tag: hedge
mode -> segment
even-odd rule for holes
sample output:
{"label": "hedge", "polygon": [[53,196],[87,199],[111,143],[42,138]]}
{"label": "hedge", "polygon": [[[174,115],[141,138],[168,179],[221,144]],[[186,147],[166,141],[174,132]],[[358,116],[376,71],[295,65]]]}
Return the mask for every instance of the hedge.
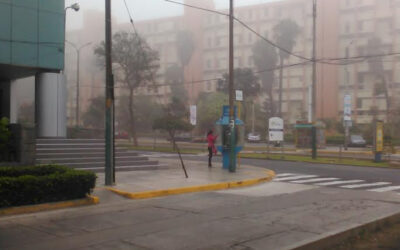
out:
{"label": "hedge", "polygon": [[95,186],[96,176],[93,172],[72,169],[67,167],[52,165],[45,165],[43,166],[15,167],[0,167],[0,207],[4,207],[25,205],[59,201],[83,198],[90,193]]}

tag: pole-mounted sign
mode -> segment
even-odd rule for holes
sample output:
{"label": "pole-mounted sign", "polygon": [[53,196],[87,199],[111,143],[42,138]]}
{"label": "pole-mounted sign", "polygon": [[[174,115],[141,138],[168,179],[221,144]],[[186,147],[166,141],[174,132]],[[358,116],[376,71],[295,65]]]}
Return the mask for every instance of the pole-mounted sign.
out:
{"label": "pole-mounted sign", "polygon": [[375,160],[376,162],[380,162],[382,157],[382,154],[384,150],[384,141],[383,128],[384,126],[383,121],[376,121],[375,126],[374,145],[375,143]]}
{"label": "pole-mounted sign", "polygon": [[190,121],[191,125],[195,126],[197,123],[197,106],[195,105],[190,105]]}
{"label": "pole-mounted sign", "polygon": [[279,141],[277,142],[283,141],[284,137],[284,132],[283,134],[284,126],[284,122],[282,118],[277,117],[273,117],[269,119],[269,129],[268,127],[269,133],[269,141]]}

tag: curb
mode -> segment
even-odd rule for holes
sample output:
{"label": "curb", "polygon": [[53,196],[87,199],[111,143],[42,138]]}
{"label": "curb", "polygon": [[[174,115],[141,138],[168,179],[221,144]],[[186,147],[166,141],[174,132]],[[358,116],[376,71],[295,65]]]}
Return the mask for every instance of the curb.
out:
{"label": "curb", "polygon": [[270,170],[266,170],[266,176],[261,178],[250,179],[241,181],[235,181],[219,183],[203,185],[195,186],[184,187],[161,190],[148,191],[140,192],[128,192],[117,189],[116,188],[106,187],[106,189],[122,196],[126,198],[133,199],[145,199],[164,196],[175,195],[179,194],[199,192],[220,190],[241,187],[250,186],[270,181],[275,177],[275,172]]}
{"label": "curb", "polygon": [[65,201],[48,203],[39,204],[35,205],[31,205],[12,207],[8,208],[0,209],[0,216],[14,215],[30,213],[60,209],[65,208],[77,207],[79,206],[94,205],[99,203],[99,198],[95,196],[88,195],[86,198],[74,200]]}
{"label": "curb", "polygon": [[349,229],[342,231],[337,231],[330,233],[326,234],[324,238],[316,239],[312,242],[301,242],[296,246],[292,246],[288,249],[297,250],[321,249],[320,250],[326,249],[330,249],[333,247],[338,247],[342,243],[356,238],[367,233],[374,233],[387,226],[393,224],[400,223],[400,213],[396,213],[376,220],[363,225],[359,225]]}

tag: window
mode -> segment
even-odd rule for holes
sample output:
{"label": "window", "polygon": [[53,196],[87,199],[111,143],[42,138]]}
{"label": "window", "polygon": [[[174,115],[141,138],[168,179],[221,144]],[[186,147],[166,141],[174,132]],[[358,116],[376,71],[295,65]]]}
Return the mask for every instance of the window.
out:
{"label": "window", "polygon": [[207,91],[211,91],[211,82],[209,81],[207,81],[206,87]]}
{"label": "window", "polygon": [[208,39],[208,47],[210,47],[211,49],[212,45],[212,38],[210,37],[208,37],[207,41]]}
{"label": "window", "polygon": [[362,98],[357,98],[357,109],[362,109]]}
{"label": "window", "polygon": [[345,28],[345,33],[349,33],[350,31],[350,24],[347,22],[346,21]]}
{"label": "window", "polygon": [[363,21],[359,21],[358,24],[358,30],[361,31],[363,30],[363,28],[364,24],[363,26],[364,22]]}
{"label": "window", "polygon": [[240,56],[238,59],[238,66],[241,67],[242,67],[242,59]]}
{"label": "window", "polygon": [[217,59],[215,59],[215,68],[217,68],[217,69],[221,66],[219,64],[219,60]]}
{"label": "window", "polygon": [[249,56],[248,59],[248,65],[251,66],[253,65],[253,56]]}
{"label": "window", "polygon": [[358,73],[358,82],[359,84],[363,84],[365,80],[364,78],[364,74],[362,73]]}
{"label": "window", "polygon": [[215,45],[218,46],[220,45],[220,39],[221,38],[217,37],[215,39]]}
{"label": "window", "polygon": [[211,61],[209,58],[207,61],[207,68],[211,68]]}
{"label": "window", "polygon": [[364,47],[360,47],[359,46],[358,51],[359,56],[363,56],[364,54]]}

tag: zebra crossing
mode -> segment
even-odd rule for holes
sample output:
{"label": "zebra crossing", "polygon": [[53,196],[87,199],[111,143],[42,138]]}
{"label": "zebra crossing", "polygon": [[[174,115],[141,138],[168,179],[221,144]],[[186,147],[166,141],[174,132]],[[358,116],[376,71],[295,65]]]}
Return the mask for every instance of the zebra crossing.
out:
{"label": "zebra crossing", "polygon": [[364,190],[374,192],[383,192],[400,191],[400,185],[394,185],[390,182],[381,181],[377,182],[367,182],[366,180],[356,179],[345,179],[334,177],[327,177],[315,175],[294,173],[278,173],[273,181],[278,182],[285,182],[297,184],[313,185],[317,186],[326,187],[334,187],[347,189],[351,189]]}

